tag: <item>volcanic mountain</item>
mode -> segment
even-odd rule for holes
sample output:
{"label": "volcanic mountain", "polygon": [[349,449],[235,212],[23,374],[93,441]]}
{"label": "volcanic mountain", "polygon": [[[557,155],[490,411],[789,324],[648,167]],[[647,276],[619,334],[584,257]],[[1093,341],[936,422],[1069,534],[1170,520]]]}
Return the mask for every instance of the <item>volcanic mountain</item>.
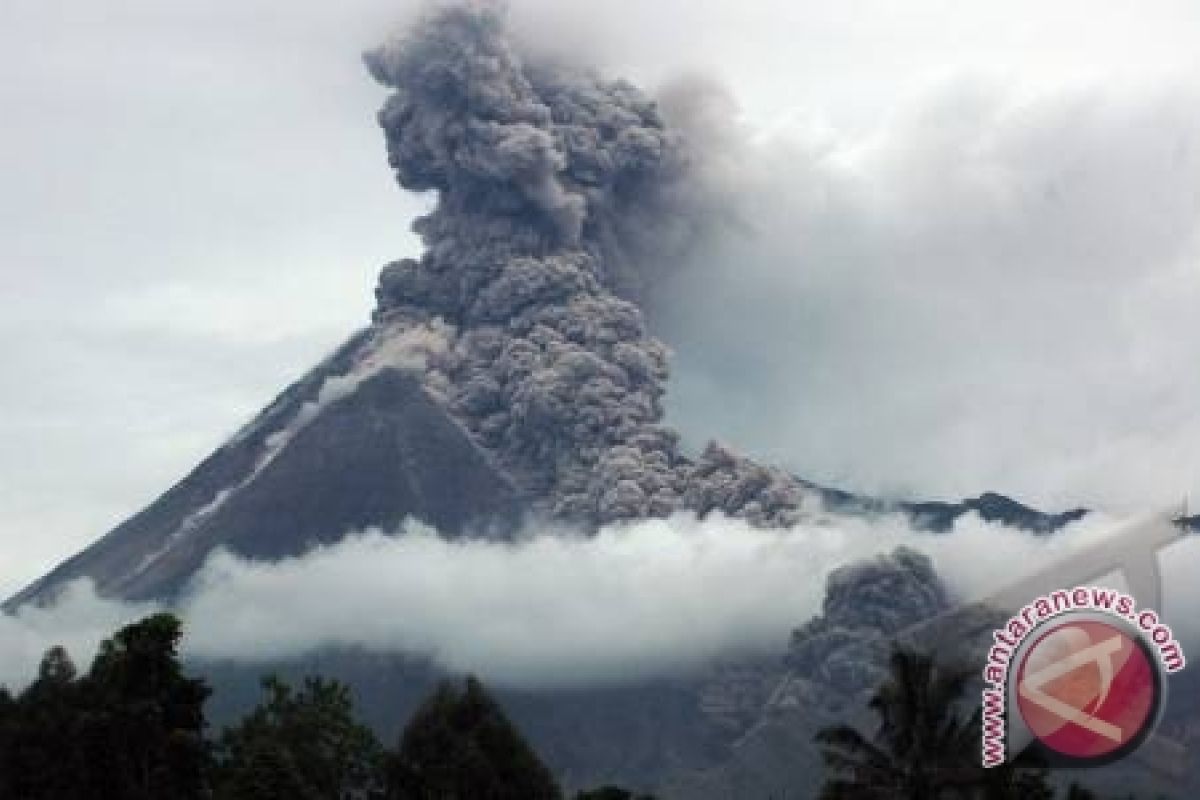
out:
{"label": "volcanic mountain", "polygon": [[[403,189],[436,194],[433,210],[413,223],[425,251],[382,268],[371,323],[278,396],[267,408],[157,500],[8,601],[4,609],[51,602],[68,582],[88,577],[103,597],[171,602],[217,549],[264,562],[295,556],[370,527],[393,532],[406,518],[422,521],[446,537],[510,537],[540,520],[586,533],[608,523],[678,514],[723,514],[758,526],[787,527],[802,521],[899,512],[931,531],[945,530],[963,513],[1047,533],[1085,513],[1043,514],[994,493],[960,503],[881,501],[819,486],[713,443],[690,455],[663,416],[668,349],[648,332],[644,299],[662,271],[677,267],[719,203],[704,198],[695,152],[656,102],[630,84],[520,51],[507,36],[502,14],[485,4],[442,8],[424,17],[410,32],[365,55],[367,69],[391,93],[378,115],[391,168]],[[559,774],[581,784],[605,779],[687,787],[678,796],[706,796],[683,773],[725,761],[751,728],[760,729],[768,698],[784,674],[823,675],[838,656],[826,641],[875,642],[892,630],[861,621],[897,616],[894,626],[938,611],[946,601],[930,565],[915,553],[900,554],[831,579],[832,604],[776,662],[715,666],[712,674],[666,685],[522,695],[511,691],[503,699]],[[394,734],[398,711],[411,707],[432,679],[429,671],[376,653],[322,654],[317,670],[346,678],[372,709],[392,715],[371,722]],[[259,672],[239,665],[207,665],[219,702],[234,705],[241,687],[251,694]],[[837,689],[815,678],[793,683],[809,698],[849,697],[862,686]],[[788,729],[811,743],[811,715]],[[705,783],[718,797],[733,778]]]}
{"label": "volcanic mountain", "polygon": [[656,103],[633,86],[545,59],[522,58],[506,35],[501,13],[485,7],[451,7],[427,16],[412,32],[365,55],[373,78],[392,90],[379,115],[391,168],[404,189],[437,194],[435,208],[413,224],[426,246],[421,257],[388,264],[381,272],[372,323],[285,391],[249,424],[149,506],[9,600],[5,608],[49,600],[64,583],[88,576],[102,595],[134,600],[172,598],[217,547],[253,559],[275,560],[369,527],[393,529],[406,517],[421,520],[448,536],[507,536],[528,519],[549,519],[584,527],[687,510],[700,515],[719,512],[766,526],[786,526],[815,515],[905,510],[935,529],[966,512],[1046,531],[1080,515],[1042,515],[994,494],[964,503],[887,504],[826,490],[711,444],[696,458],[683,454],[677,433],[664,424],[661,401],[667,385],[667,348],[648,333],[639,296],[706,220],[687,140],[669,126]]}

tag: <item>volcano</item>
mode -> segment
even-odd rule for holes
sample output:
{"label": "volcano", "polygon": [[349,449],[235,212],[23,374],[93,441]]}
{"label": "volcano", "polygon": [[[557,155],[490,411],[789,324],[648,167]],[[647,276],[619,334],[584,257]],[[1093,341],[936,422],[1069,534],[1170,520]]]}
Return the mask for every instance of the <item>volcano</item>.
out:
{"label": "volcano", "polygon": [[710,443],[697,457],[686,456],[661,410],[668,377],[666,347],[649,334],[640,298],[710,219],[712,202],[696,202],[695,154],[650,98],[625,81],[610,81],[580,68],[520,54],[506,34],[502,13],[486,7],[449,7],[428,16],[409,33],[365,54],[368,71],[392,92],[378,114],[390,165],[403,189],[437,194],[436,206],[413,224],[426,249],[419,259],[403,259],[382,268],[372,322],[284,392],[244,428],[152,504],[6,602],[6,609],[50,601],[67,582],[89,577],[101,595],[128,600],[171,600],[216,548],[261,561],[293,556],[365,528],[395,529],[403,519],[417,519],[448,536],[508,536],[531,520],[548,520],[588,529],[616,521],[690,512],[700,515],[718,512],[766,526],[787,526],[820,515],[903,510],[928,527],[945,530],[963,512],[1047,532],[1083,514],[1045,515],[990,493],[965,503],[885,503],[823,488]]}
{"label": "volcano", "polygon": [[[823,487],[714,443],[690,453],[663,417],[669,350],[648,331],[649,291],[667,271],[679,268],[720,205],[698,174],[699,155],[653,99],[628,83],[520,50],[508,36],[501,12],[481,4],[440,8],[404,35],[365,55],[368,72],[391,92],[378,115],[390,167],[402,189],[436,195],[432,210],[413,224],[424,245],[423,253],[382,267],[372,319],[169,490],[112,531],[7,601],[5,610],[52,602],[66,585],[85,578],[107,599],[172,603],[217,550],[265,563],[296,556],[368,528],[395,532],[405,520],[419,520],[445,537],[510,538],[532,525],[591,532],[612,523],[682,514],[720,514],[768,528],[865,515],[901,513],[935,533],[969,512],[991,521],[1047,534],[1085,514],[1080,510],[1048,515],[991,492],[959,503],[886,501]],[[759,763],[762,735],[723,778],[698,787],[685,773],[723,762],[752,727],[761,731],[771,690],[789,669],[812,675],[840,671],[850,657],[828,658],[829,640],[874,645],[903,625],[942,610],[946,601],[931,565],[913,553],[901,553],[832,581],[836,604],[776,661],[713,666],[713,674],[658,686],[503,696],[507,705],[557,771],[579,785],[605,780],[685,787],[677,796],[719,796]],[[409,710],[432,680],[427,671],[376,653],[320,654],[316,670],[348,679],[370,709]],[[820,716],[789,721],[786,757],[806,746],[805,767],[815,764],[810,735]],[[849,698],[866,684],[835,690],[815,679],[795,682],[805,703]],[[206,667],[218,686],[253,685],[259,672],[225,664]],[[370,720],[392,736],[400,719]]]}

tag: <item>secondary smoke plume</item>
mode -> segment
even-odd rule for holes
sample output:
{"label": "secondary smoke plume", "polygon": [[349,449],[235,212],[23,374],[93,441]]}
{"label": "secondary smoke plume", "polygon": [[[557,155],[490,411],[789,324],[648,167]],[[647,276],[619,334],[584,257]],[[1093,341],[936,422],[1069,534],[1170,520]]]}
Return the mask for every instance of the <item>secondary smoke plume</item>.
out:
{"label": "secondary smoke plume", "polygon": [[636,302],[651,277],[686,243],[699,206],[686,201],[690,174],[686,144],[666,126],[654,102],[627,82],[609,81],[567,65],[523,60],[506,37],[502,17],[493,7],[442,8],[426,17],[406,36],[367,54],[366,63],[376,79],[394,90],[378,116],[398,182],[408,190],[437,192],[437,207],[414,224],[427,249],[421,258],[391,263],[380,273],[376,322],[417,324],[435,317],[455,327],[454,345],[431,365],[427,379],[481,445],[496,453],[544,513],[594,524],[668,514],[681,509],[727,512],[761,524],[788,525],[800,518],[804,490],[786,473],[757,466],[713,445],[695,463],[680,454],[677,434],[663,424],[662,400],[667,376],[667,349],[649,334]]}

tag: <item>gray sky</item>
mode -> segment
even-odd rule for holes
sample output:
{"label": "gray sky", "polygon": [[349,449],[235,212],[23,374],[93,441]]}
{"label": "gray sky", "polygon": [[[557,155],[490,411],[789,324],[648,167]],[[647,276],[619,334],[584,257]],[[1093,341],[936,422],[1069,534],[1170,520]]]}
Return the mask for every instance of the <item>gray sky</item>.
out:
{"label": "gray sky", "polygon": [[[874,490],[941,495],[998,488],[1050,503],[1146,504],[1199,485],[1190,457],[1200,446],[1197,293],[1198,59],[1200,8],[1189,2],[831,2],[523,1],[513,14],[519,27],[651,87],[689,70],[712,74],[737,97],[746,146],[730,156],[728,182],[755,223],[756,238],[722,241],[701,264],[661,323],[680,353],[671,412],[691,435],[711,431],[814,476]],[[0,128],[0,414],[0,590],[6,594],[96,537],[164,490],[304,369],[366,319],[378,266],[416,249],[406,225],[422,203],[394,188],[372,115],[382,99],[357,57],[411,10],[411,4],[364,0],[320,4],[294,1],[8,0],[0,8],[3,124]]]}

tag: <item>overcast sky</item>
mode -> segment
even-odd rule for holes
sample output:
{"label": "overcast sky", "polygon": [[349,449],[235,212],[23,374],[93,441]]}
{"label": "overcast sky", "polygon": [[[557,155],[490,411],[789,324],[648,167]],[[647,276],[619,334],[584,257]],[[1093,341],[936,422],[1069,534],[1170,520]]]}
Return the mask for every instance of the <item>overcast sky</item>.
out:
{"label": "overcast sky", "polygon": [[[683,73],[703,72],[727,86],[741,112],[730,128],[741,143],[720,167],[751,233],[718,242],[682,281],[657,323],[679,352],[671,413],[694,441],[711,432],[814,477],[872,491],[949,496],[997,488],[1043,504],[1147,505],[1200,487],[1193,455],[1200,446],[1200,322],[1200,236],[1200,7],[1191,2],[829,2],[523,1],[513,13],[519,27],[653,88]],[[315,360],[367,319],[377,268],[417,249],[407,224],[424,203],[394,188],[372,115],[384,96],[361,68],[358,55],[412,11],[412,4],[367,0],[326,3],[273,0],[6,0],[0,7],[0,104],[0,243],[0,591],[4,595],[100,535],[165,489]]]}

